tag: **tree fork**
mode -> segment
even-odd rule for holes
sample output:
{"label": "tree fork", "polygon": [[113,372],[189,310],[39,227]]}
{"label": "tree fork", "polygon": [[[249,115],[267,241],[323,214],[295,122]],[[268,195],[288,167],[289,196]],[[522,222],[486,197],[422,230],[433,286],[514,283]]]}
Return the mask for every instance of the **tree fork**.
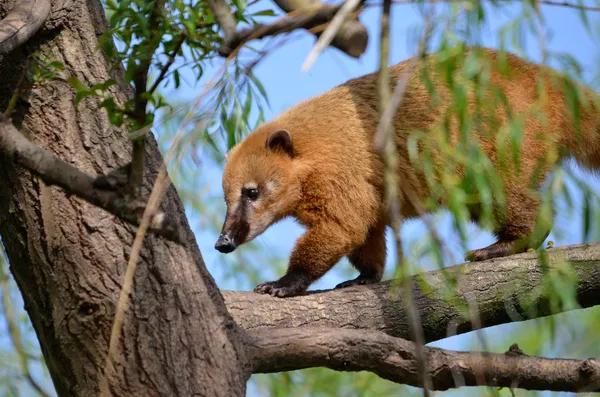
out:
{"label": "tree fork", "polygon": [[[56,187],[49,186],[5,156],[0,156],[0,231],[16,282],[20,290],[58,394],[62,396],[97,396],[99,375],[103,368],[115,306],[134,233],[133,226],[107,215],[104,211]],[[207,271],[185,216],[182,204],[172,184],[160,208],[182,228],[187,244],[186,248],[152,235],[146,236],[135,281],[131,305],[125,316],[124,330],[115,359],[116,374],[109,379],[112,395],[179,395],[244,396],[250,368],[244,347],[244,337],[229,315],[213,279]],[[33,143],[87,174],[101,174],[104,170],[119,168],[131,160],[131,143],[125,131],[116,129],[107,134],[108,118],[103,110],[98,110],[99,99],[87,98],[75,106],[73,89],[62,81],[54,80],[31,88],[23,97],[28,106],[17,105],[13,114],[18,129]],[[123,68],[111,70],[104,55],[97,50],[97,32],[105,29],[107,25],[101,1],[76,1],[61,9],[61,18],[69,28],[55,29],[52,36],[33,41],[3,57],[0,72],[8,77],[0,87],[0,106],[5,108],[17,82],[11,80],[28,54],[35,51],[65,65],[65,72],[90,85],[113,78],[120,83],[121,91],[115,94],[120,105],[132,98],[132,91],[123,84]],[[146,169],[142,190],[148,190],[162,161],[155,139],[148,135],[146,147]],[[0,0],[5,11],[10,0]]]}

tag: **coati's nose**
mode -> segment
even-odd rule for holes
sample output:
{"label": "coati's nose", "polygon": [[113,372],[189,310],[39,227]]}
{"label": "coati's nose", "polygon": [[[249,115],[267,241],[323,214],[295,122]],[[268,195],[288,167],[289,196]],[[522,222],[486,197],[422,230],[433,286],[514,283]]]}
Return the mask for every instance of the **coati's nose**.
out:
{"label": "coati's nose", "polygon": [[229,253],[235,250],[236,247],[233,240],[230,236],[229,233],[223,233],[225,234],[221,234],[215,245],[215,249],[222,253]]}

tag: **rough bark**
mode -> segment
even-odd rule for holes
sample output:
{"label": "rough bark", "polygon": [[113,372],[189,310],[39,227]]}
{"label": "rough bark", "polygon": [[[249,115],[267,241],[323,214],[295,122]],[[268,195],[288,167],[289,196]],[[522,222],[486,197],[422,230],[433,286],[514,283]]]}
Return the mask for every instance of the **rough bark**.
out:
{"label": "rough bark", "polygon": [[[97,396],[99,375],[103,368],[117,299],[134,234],[134,228],[104,211],[54,186],[50,187],[0,154],[0,233],[10,261],[12,272],[20,289],[57,391],[62,396]],[[152,235],[147,235],[136,275],[130,308],[125,317],[123,335],[115,362],[116,374],[110,380],[112,395],[174,396],[178,395],[243,396],[249,372],[241,335],[229,315],[213,280],[206,270],[175,189],[171,186],[161,208],[186,232],[187,249]],[[63,80],[56,80],[33,87],[19,103],[12,121],[30,140],[89,175],[101,174],[130,162],[131,145],[123,131],[114,130],[103,111],[99,111],[97,99],[88,98],[75,106],[73,89]],[[90,85],[112,78],[121,81],[122,69],[111,73],[107,61],[97,49],[97,39],[107,26],[100,0],[53,0],[51,18],[44,29],[23,47],[3,58],[0,64],[0,105],[4,109],[14,89],[27,55],[39,50],[42,58],[63,62],[67,73]],[[155,141],[149,138],[144,191],[146,197],[162,160]],[[133,92],[122,87],[114,90],[121,104]],[[6,0],[0,0],[0,9],[3,17],[12,5]]]}
{"label": "rough bark", "polygon": [[[104,209],[124,220],[134,225],[139,226],[146,204],[143,200],[135,200],[131,201],[125,196],[116,191],[97,188],[93,178],[47,151],[31,142],[22,135],[3,114],[0,114],[0,151],[6,155],[16,165],[23,166],[35,175],[40,177],[47,186],[56,185],[96,206]],[[177,225],[171,223],[169,219],[161,212],[154,212],[149,230],[172,241],[183,244],[188,236],[181,235]]]}
{"label": "rough bark", "polygon": [[[460,313],[457,304],[477,310],[483,328],[506,323],[520,321],[554,314],[547,304],[548,292],[535,295],[541,289],[544,278],[544,267],[535,253],[526,253],[509,257],[449,267],[441,271],[427,272],[412,280],[415,307],[420,314],[426,343],[467,332],[473,329],[473,324]],[[238,325],[248,330],[277,327],[287,328],[306,327],[323,327],[379,330],[392,336],[410,339],[408,322],[402,301],[402,291],[389,280],[378,284],[327,291],[315,291],[303,296],[283,299],[249,292],[221,291],[230,312]],[[578,275],[577,300],[583,308],[600,304],[600,243],[571,246],[546,250],[553,272],[561,259],[569,261]],[[449,302],[443,298],[450,292],[455,292],[457,299]],[[445,277],[457,277],[457,284],[452,287]],[[525,302],[532,296],[537,297],[530,306]]]}

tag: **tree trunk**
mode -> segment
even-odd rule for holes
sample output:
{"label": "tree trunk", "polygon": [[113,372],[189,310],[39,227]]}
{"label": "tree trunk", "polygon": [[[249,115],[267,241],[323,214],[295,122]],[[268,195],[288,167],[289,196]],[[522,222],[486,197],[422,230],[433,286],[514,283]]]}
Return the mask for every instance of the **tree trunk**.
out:
{"label": "tree trunk", "polygon": [[[10,261],[12,272],[20,289],[59,396],[96,396],[108,348],[111,327],[135,229],[104,211],[43,182],[0,155],[0,234]],[[243,346],[245,336],[238,329],[228,313],[214,281],[206,269],[176,190],[171,186],[161,206],[187,233],[188,248],[184,248],[154,235],[146,236],[136,273],[130,305],[125,317],[113,375],[109,380],[112,395],[128,396],[243,396],[250,369]],[[34,86],[19,103],[12,117],[15,124],[29,139],[93,176],[125,164],[130,160],[130,143],[125,134],[109,124],[106,113],[98,108],[98,99],[86,99],[76,106],[74,91],[66,81],[58,79]],[[106,60],[97,48],[98,38],[107,25],[100,0],[53,0],[51,17],[43,29],[26,45],[0,61],[0,102],[3,111],[16,87],[27,56],[37,51],[41,59],[63,62],[66,76],[74,76],[89,86],[112,78],[122,82],[122,69],[111,72]],[[147,170],[144,187],[146,198],[162,160],[155,141],[151,137],[147,146]],[[131,89],[120,87],[113,90],[121,103],[131,96]],[[1,18],[12,6],[12,0],[0,0]]]}

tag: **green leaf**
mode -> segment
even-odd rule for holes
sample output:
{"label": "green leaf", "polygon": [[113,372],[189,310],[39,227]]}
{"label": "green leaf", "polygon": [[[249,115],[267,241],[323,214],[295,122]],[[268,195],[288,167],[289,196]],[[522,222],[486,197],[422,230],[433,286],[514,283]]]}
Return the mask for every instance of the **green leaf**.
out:
{"label": "green leaf", "polygon": [[77,91],[87,91],[88,87],[75,77],[71,76],[67,77],[67,82]]}
{"label": "green leaf", "polygon": [[178,70],[176,68],[173,72],[173,74],[175,82],[175,88],[179,88],[180,84],[180,75]]}
{"label": "green leaf", "polygon": [[263,10],[250,14],[252,16],[276,16],[276,13],[271,9],[265,9],[267,10]]}
{"label": "green leaf", "polygon": [[265,101],[270,108],[270,106],[268,96],[264,87],[258,78],[251,72],[248,75],[248,76],[254,84],[256,88],[257,88]]}

